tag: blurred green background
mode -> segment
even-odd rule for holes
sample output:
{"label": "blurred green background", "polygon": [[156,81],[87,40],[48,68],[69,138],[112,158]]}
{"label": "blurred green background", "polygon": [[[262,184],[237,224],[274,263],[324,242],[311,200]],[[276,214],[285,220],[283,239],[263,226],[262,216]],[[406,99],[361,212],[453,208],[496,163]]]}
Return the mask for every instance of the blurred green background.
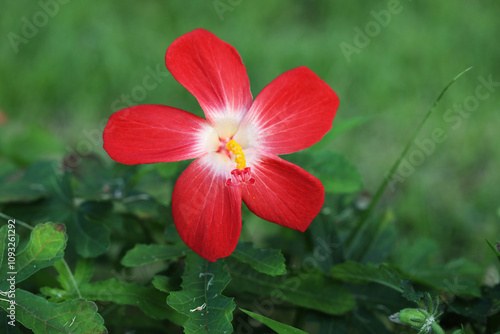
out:
{"label": "blurred green background", "polygon": [[[500,2],[463,0],[451,2],[421,1],[360,1],[266,0],[117,1],[49,0],[35,1],[3,0],[0,16],[0,84],[0,155],[23,166],[42,158],[59,158],[74,151],[106,155],[97,139],[111,113],[130,104],[163,104],[202,114],[196,100],[165,71],[164,56],[167,47],[177,37],[198,27],[208,29],[237,49],[246,65],[254,97],[267,84],[284,71],[303,65],[312,69],[338,93],[341,102],[332,131],[355,124],[359,125],[338,136],[328,136],[326,146],[345,154],[361,171],[367,192],[374,192],[441,90],[456,74],[469,67],[474,68],[452,86],[419,136],[425,150],[416,145],[409,153],[415,160],[405,177],[388,190],[380,207],[393,209],[401,236],[400,248],[423,237],[435,239],[443,246],[435,261],[461,257],[486,265],[494,259],[484,240],[497,241],[500,233],[500,155],[498,130],[500,126],[500,84],[485,87],[481,79],[500,83],[500,46],[498,42]],[[152,72],[158,72],[155,88],[146,90],[143,80]],[[445,141],[428,144],[437,128],[446,133]],[[465,104],[467,109],[462,113],[453,110],[455,104]]]}

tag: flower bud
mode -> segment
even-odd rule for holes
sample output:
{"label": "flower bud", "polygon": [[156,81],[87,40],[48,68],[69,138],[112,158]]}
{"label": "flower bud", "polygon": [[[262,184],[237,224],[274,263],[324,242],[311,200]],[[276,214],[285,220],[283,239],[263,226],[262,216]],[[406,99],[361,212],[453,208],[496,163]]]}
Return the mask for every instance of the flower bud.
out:
{"label": "flower bud", "polygon": [[426,323],[428,318],[429,318],[429,314],[424,310],[420,309],[406,308],[395,314],[389,317],[390,320],[397,323],[412,326],[419,329]]}

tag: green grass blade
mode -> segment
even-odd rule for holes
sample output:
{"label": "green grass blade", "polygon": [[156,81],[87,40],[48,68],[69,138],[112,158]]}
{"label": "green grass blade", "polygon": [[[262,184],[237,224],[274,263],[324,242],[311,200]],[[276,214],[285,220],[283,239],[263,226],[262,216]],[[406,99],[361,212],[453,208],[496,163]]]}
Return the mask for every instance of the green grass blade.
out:
{"label": "green grass blade", "polygon": [[443,89],[421,122],[418,126],[401,153],[392,166],[386,178],[382,182],[375,193],[368,207],[361,217],[356,226],[349,236],[346,241],[346,247],[349,247],[357,237],[371,215],[374,209],[388,185],[390,180],[396,171],[399,165],[408,152],[416,138],[418,136],[425,124],[436,108],[439,102],[449,88],[455,81],[472,68],[471,66],[454,77]]}

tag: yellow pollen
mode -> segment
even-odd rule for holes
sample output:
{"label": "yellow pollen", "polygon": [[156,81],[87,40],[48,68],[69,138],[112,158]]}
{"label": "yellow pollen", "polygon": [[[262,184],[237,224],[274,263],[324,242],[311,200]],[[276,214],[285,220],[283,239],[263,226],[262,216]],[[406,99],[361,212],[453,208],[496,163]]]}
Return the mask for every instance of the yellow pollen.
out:
{"label": "yellow pollen", "polygon": [[231,140],[226,144],[227,149],[235,155],[235,161],[237,165],[236,167],[240,170],[242,170],[246,167],[246,163],[245,156],[241,147],[236,141],[232,140]]}

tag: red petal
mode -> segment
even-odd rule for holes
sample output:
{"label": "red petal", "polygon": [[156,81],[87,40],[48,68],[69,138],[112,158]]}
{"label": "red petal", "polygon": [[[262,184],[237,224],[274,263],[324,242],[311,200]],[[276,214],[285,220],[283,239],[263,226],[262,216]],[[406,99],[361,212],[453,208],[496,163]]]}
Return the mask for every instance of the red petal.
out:
{"label": "red petal", "polygon": [[226,116],[230,116],[239,122],[245,112],[249,109],[252,102],[252,98],[246,69],[237,51],[229,44],[221,40],[213,34],[203,29],[197,29],[178,38],[171,44],[166,53],[166,66],[176,80],[193,94],[197,99],[205,114],[208,121],[215,125],[217,120]]}
{"label": "red petal", "polygon": [[112,114],[108,121],[103,134],[104,148],[112,159],[125,164],[136,164],[177,161],[199,157],[208,152],[209,137],[213,130],[204,119],[182,110],[170,107],[158,105],[141,105],[124,109]]}
{"label": "red petal", "polygon": [[267,85],[257,97],[250,110],[245,116],[241,127],[249,126],[250,132],[258,133],[258,148],[276,154],[288,154],[308,147],[319,141],[332,128],[332,122],[338,107],[339,101],[335,92],[311,70],[305,67],[299,67],[284,73]]}
{"label": "red petal", "polygon": [[252,212],[263,219],[297,230],[305,231],[312,221],[320,211],[323,205],[325,196],[324,187],[318,179],[296,165],[271,154],[261,151],[259,157],[250,165],[252,174],[256,181],[253,185],[243,185],[242,190],[243,201]]}
{"label": "red petal", "polygon": [[217,153],[212,153],[192,162],[178,179],[174,188],[172,199],[172,208],[175,225],[182,239],[188,246],[205,259],[213,262],[220,258],[228,256],[233,252],[237,244],[241,229],[241,188],[226,186],[225,182],[230,171],[223,171],[213,168],[210,159]]}

